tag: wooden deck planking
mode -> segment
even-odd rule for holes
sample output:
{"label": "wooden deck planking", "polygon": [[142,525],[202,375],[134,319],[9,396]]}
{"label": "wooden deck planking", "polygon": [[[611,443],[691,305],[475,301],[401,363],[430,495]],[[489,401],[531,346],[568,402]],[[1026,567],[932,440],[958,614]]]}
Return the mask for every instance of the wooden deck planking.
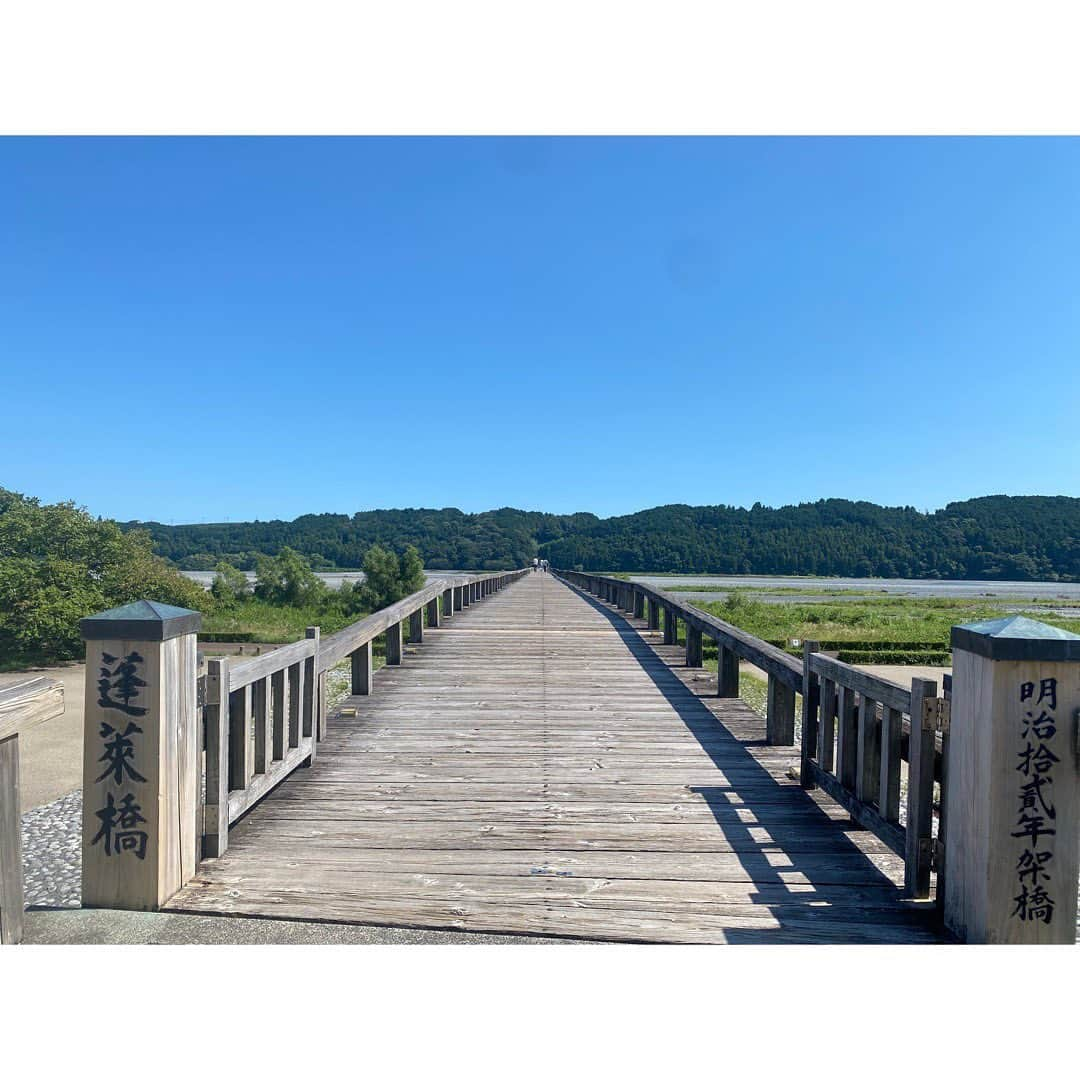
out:
{"label": "wooden deck planking", "polygon": [[716,675],[683,666],[683,649],[662,644],[662,635],[544,574],[535,574],[425,631],[423,644],[406,646],[403,666],[378,672],[373,696],[347,699],[357,717],[333,717],[313,768],[293,775],[234,828],[226,856],[202,863],[198,875],[168,906],[175,911],[555,935],[600,940],[679,942],[909,942],[937,940],[928,911],[900,902],[903,862],[820,793],[803,792],[794,778],[797,749],[764,745],[764,721],[739,700],[715,698]]}

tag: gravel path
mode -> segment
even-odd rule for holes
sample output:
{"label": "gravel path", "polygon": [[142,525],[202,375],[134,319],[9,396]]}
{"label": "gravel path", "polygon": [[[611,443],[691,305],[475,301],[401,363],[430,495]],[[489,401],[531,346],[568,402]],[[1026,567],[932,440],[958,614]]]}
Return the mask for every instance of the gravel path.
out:
{"label": "gravel path", "polygon": [[22,814],[23,856],[27,906],[78,907],[81,902],[81,834],[82,792],[77,790],[53,802]]}

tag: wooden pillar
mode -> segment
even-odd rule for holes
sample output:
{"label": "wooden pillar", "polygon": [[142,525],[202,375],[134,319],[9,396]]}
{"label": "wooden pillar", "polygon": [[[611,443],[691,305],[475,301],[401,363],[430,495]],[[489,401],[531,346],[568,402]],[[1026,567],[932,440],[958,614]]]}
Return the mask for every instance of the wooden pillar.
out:
{"label": "wooden pillar", "polygon": [[391,666],[401,665],[402,660],[402,622],[396,622],[385,631],[386,665]]}
{"label": "wooden pillar", "polygon": [[320,634],[320,627],[306,627],[305,638],[315,640],[315,652],[303,661],[304,673],[303,716],[303,737],[311,737],[311,752],[306,764],[310,766],[316,758],[319,733],[322,726],[321,715],[324,710],[325,681],[320,678],[318,659]]}
{"label": "wooden pillar", "polygon": [[39,676],[21,679],[0,689],[0,944],[18,944],[23,937],[25,896],[21,836],[19,738],[35,725],[59,716],[64,712],[63,686],[55,680]]}
{"label": "wooden pillar", "polygon": [[427,603],[426,610],[427,624],[429,628],[438,628],[440,624],[440,620],[439,599],[436,597]]}
{"label": "wooden pillar", "polygon": [[718,642],[718,697],[734,698],[739,696],[739,665],[738,656]]}
{"label": "wooden pillar", "polygon": [[[1080,637],[1024,617],[1013,617],[952,628],[953,678],[948,734],[944,853],[944,916],[946,927],[960,939],[971,943],[1068,944],[1075,943],[1080,839]],[[922,725],[932,736],[944,711],[935,701]]]}
{"label": "wooden pillar", "polygon": [[669,606],[665,606],[664,613],[664,644],[673,644],[677,643],[677,617],[673,608]]}
{"label": "wooden pillar", "polygon": [[199,790],[196,635],[201,622],[200,613],[150,601],[139,601],[80,621],[86,645],[86,682],[84,736],[82,869],[82,901],[85,906],[157,911],[193,876],[198,856],[196,849]]}
{"label": "wooden pillar", "polygon": [[784,683],[774,675],[769,675],[767,697],[766,736],[769,745],[795,745],[795,689]]}
{"label": "wooden pillar", "polygon": [[18,734],[13,734],[0,741],[0,944],[15,944],[21,941],[23,934],[25,897],[22,858]]}
{"label": "wooden pillar", "polygon": [[813,653],[820,651],[820,644],[815,641],[803,641],[802,719],[800,784],[803,789],[812,790],[818,785],[810,777],[809,762],[816,757],[818,722],[819,685],[817,676],[810,668],[810,658]]}
{"label": "wooden pillar", "polygon": [[685,667],[700,668],[703,664],[702,634],[700,629],[688,623],[686,627],[686,652]]}
{"label": "wooden pillar", "polygon": [[655,631],[659,629],[660,623],[660,606],[654,598],[649,598],[648,605],[648,629]]}
{"label": "wooden pillar", "polygon": [[351,664],[351,694],[367,696],[371,694],[372,690],[373,658],[373,643],[369,640],[350,654]]}
{"label": "wooden pillar", "polygon": [[[206,698],[204,713],[206,764],[206,787],[203,817],[203,856],[215,858],[223,854],[228,847],[229,737],[229,712],[230,690],[229,661],[227,657],[207,659]],[[289,689],[287,685],[282,688],[286,697]]]}
{"label": "wooden pillar", "polygon": [[635,618],[644,618],[644,613],[645,598],[643,593],[634,589],[633,596],[633,613]]}
{"label": "wooden pillar", "polygon": [[472,587],[471,583],[466,583],[462,588],[462,606],[465,607],[470,606],[472,602]]}
{"label": "wooden pillar", "polygon": [[441,614],[442,619],[449,618],[453,615],[454,609],[453,588],[448,588],[442,593]]}
{"label": "wooden pillar", "polygon": [[410,643],[421,643],[423,640],[423,609],[418,609],[409,615],[409,639]]}
{"label": "wooden pillar", "polygon": [[454,612],[462,610],[464,606],[463,586],[454,586],[452,589],[452,607]]}

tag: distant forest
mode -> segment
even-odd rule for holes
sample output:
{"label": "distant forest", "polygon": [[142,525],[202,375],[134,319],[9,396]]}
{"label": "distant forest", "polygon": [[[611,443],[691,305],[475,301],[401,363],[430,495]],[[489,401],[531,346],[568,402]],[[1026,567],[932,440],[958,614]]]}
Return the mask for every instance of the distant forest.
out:
{"label": "distant forest", "polygon": [[603,520],[592,514],[556,515],[507,508],[469,515],[455,509],[405,509],[301,516],[293,521],[180,525],[128,521],[121,528],[147,528],[159,553],[185,569],[213,569],[221,559],[246,570],[254,567],[256,554],[275,554],[286,545],[307,556],[316,570],[360,567],[367,548],[376,543],[397,550],[415,544],[428,569],[495,570],[523,565],[534,557],[547,558],[555,568],[641,572],[786,574],[1015,580],[1080,580],[1080,498],[991,496],[954,503],[927,515],[910,507],[883,507],[871,503],[832,499],[779,508],[670,505]]}

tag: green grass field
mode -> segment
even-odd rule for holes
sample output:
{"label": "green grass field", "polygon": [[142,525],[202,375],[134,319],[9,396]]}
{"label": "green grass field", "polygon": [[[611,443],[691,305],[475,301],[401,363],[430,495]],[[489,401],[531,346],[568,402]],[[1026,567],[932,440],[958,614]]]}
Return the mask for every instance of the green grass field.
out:
{"label": "green grass field", "polygon": [[[1008,606],[992,601],[902,597],[878,597],[844,601],[836,604],[762,603],[747,592],[735,592],[723,601],[701,601],[697,606],[760,637],[768,639],[790,638],[862,642],[919,643],[938,642],[947,647],[951,626],[1009,615]],[[1080,633],[1080,605],[1076,605],[1076,618],[1067,618],[1057,614],[1037,613],[1043,622]],[[1073,606],[1059,601],[1054,607]]]}

